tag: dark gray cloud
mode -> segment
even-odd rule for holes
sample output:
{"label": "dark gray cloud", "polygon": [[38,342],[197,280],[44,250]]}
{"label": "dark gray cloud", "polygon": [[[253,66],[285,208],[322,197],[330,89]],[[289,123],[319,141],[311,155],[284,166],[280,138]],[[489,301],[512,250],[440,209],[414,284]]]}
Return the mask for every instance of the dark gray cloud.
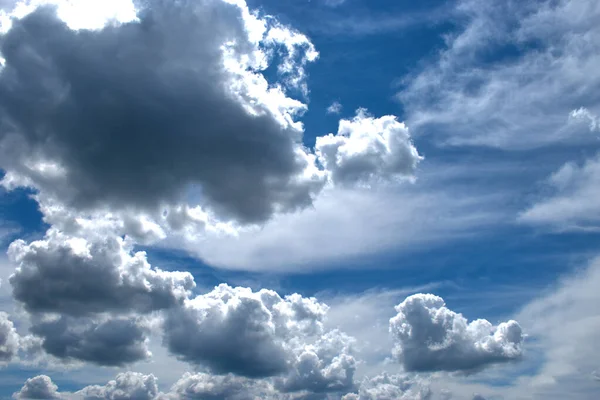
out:
{"label": "dark gray cloud", "polygon": [[184,307],[170,311],[166,316],[164,327],[164,342],[172,353],[189,362],[208,366],[216,373],[231,373],[251,377],[263,377],[277,375],[287,371],[292,360],[294,350],[289,340],[321,333],[323,316],[328,308],[312,299],[305,299],[297,295],[282,299],[274,291],[264,290],[256,292],[243,288],[232,288],[226,285],[220,285],[211,292],[189,301]]}
{"label": "dark gray cloud", "polygon": [[[201,202],[219,215],[243,222],[265,221],[276,211],[289,211],[311,205],[313,196],[325,184],[322,178],[303,175],[310,162],[299,144],[303,132],[290,119],[289,111],[303,108],[296,103],[290,108],[265,97],[255,98],[248,77],[225,66],[225,62],[238,65],[245,56],[252,60],[250,67],[262,68],[256,60],[258,47],[244,23],[243,7],[215,0],[177,2],[154,0],[143,2],[138,21],[93,31],[74,31],[56,17],[52,9],[44,7],[16,22],[0,43],[5,65],[0,74],[0,142],[3,158],[1,167],[10,172],[7,180],[35,186],[68,206],[83,210],[107,207],[114,209],[156,209],[164,205],[182,202],[192,184],[201,187]],[[270,40],[271,47],[280,48],[275,40]]]}
{"label": "dark gray cloud", "polygon": [[88,318],[74,318],[63,316],[57,319],[34,321],[31,332],[42,340],[42,348],[49,354],[65,361],[77,360],[105,366],[120,366],[146,359],[150,356],[147,346],[148,327],[142,320],[135,318],[111,318],[104,320],[96,320]]}
{"label": "dark gray cloud", "polygon": [[481,319],[469,322],[463,316],[448,309],[442,298],[428,294],[417,294],[409,297],[396,307],[397,315],[390,319],[390,331],[395,341],[394,357],[403,363],[405,369],[409,371],[473,371],[495,363],[517,359],[521,356],[523,337],[521,328],[516,321],[504,322],[495,327],[489,321]]}
{"label": "dark gray cloud", "polygon": [[55,312],[67,315],[86,315],[110,311],[128,313],[132,311],[144,313],[171,307],[182,302],[188,293],[195,285],[192,275],[187,272],[169,272],[151,268],[144,253],[132,253],[131,244],[119,237],[111,236],[91,237],[87,239],[72,237],[50,229],[44,239],[27,244],[20,240],[11,244],[8,252],[10,257],[18,266],[9,279],[15,299],[23,304],[29,312]]}

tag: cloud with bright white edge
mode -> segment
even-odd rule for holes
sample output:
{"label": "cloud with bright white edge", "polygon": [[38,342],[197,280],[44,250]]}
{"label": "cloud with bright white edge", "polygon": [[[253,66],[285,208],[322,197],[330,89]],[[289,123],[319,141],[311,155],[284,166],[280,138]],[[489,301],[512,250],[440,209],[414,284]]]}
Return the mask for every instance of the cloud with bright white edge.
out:
{"label": "cloud with bright white edge", "polygon": [[11,361],[17,354],[19,347],[19,341],[20,339],[12,321],[8,318],[8,314],[0,311],[0,363],[5,363]]}
{"label": "cloud with bright white edge", "polygon": [[390,331],[396,342],[393,352],[395,358],[402,362],[407,371],[463,371],[467,372],[479,369],[489,364],[517,359],[522,355],[523,331],[516,321],[504,322],[495,327],[489,321],[481,319],[470,322],[460,314],[448,309],[442,298],[432,295],[417,294],[409,297],[396,307],[397,315],[390,320]]}
{"label": "cloud with bright white edge", "polygon": [[[361,137],[365,147],[357,139],[353,151],[346,151],[340,166],[321,150],[314,154],[300,144],[304,129],[296,117],[306,110],[306,104],[287,96],[305,82],[304,66],[319,56],[307,37],[274,21],[250,12],[244,2],[229,3],[218,0],[175,3],[156,0],[137,11],[137,19],[104,29],[74,31],[60,20],[59,9],[41,7],[13,23],[3,42],[4,69],[0,77],[3,123],[0,139],[1,167],[7,172],[1,184],[10,189],[25,186],[39,190],[36,198],[43,209],[68,209],[71,224],[81,217],[98,216],[124,221],[144,218],[160,239],[166,230],[178,230],[190,225],[202,230],[209,219],[245,224],[263,223],[279,213],[288,213],[309,207],[323,189],[330,175],[334,184],[342,171],[351,171],[352,181],[381,172],[387,177],[412,176],[419,158],[406,129],[387,122],[363,118]],[[186,193],[195,186],[200,189],[198,218],[188,211],[171,217],[179,209],[187,210]],[[262,73],[269,65],[275,52],[283,54],[278,67],[280,83],[268,82]],[[36,124],[44,124],[45,138],[37,135]],[[22,75],[23,65],[31,65],[30,76]],[[132,224],[121,223],[122,234],[137,233],[125,230]],[[118,55],[119,61],[107,59],[106,54]],[[26,47],[34,50],[35,54],[16,50]],[[143,131],[144,149],[137,148]],[[24,101],[24,95],[41,101]],[[109,122],[118,119],[118,126]]]}
{"label": "cloud with bright white edge", "polygon": [[[391,333],[386,368],[394,373],[357,375],[362,362],[353,331],[340,315],[334,327],[326,320],[333,307],[315,298],[223,285],[202,293],[189,273],[161,270],[134,247],[180,236],[197,239],[207,232],[232,236],[257,225],[269,228],[274,221],[305,215],[324,202],[343,211],[333,217],[343,221],[372,202],[378,184],[413,180],[421,159],[409,132],[446,124],[456,133],[447,143],[528,148],[561,141],[576,131],[575,140],[590,141],[598,120],[581,99],[598,88],[597,60],[598,6],[592,1],[543,3],[538,10],[516,1],[500,5],[461,0],[457,8],[467,19],[464,30],[449,38],[438,65],[417,76],[400,96],[406,105],[408,125],[392,115],[378,117],[361,110],[353,119],[341,120],[337,133],[317,137],[315,149],[304,148],[301,116],[307,109],[307,67],[320,56],[308,37],[248,8],[243,0],[180,2],[153,0],[138,3],[97,1],[73,2],[21,2],[3,6],[0,85],[0,167],[6,172],[2,184],[8,189],[32,187],[46,222],[52,226],[43,238],[13,242],[9,254],[16,268],[8,280],[21,313],[12,317],[0,312],[0,363],[21,366],[31,345],[61,366],[117,366],[131,370],[104,384],[89,386],[74,392],[61,392],[47,375],[28,379],[14,398],[91,398],[120,399],[249,398],[297,399],[448,398],[446,388],[464,398],[482,399],[497,395],[517,399],[524,392],[543,398],[593,394],[597,387],[597,360],[591,356],[597,341],[598,262],[525,307],[513,320],[495,325],[483,319],[469,322],[435,295],[417,294],[399,302],[389,323],[369,325]],[[540,369],[499,389],[451,380],[453,372],[472,373],[521,358],[524,343],[521,326],[545,352]],[[492,68],[472,68],[481,48],[514,40],[526,44],[549,36],[557,45]],[[131,371],[153,360],[152,345],[200,372],[184,374],[170,389],[158,390],[159,376]],[[569,164],[550,178],[559,195],[593,194],[594,160],[581,165]],[[407,212],[433,210],[431,197],[411,197],[407,188]],[[575,109],[570,119],[586,121],[585,136],[558,116]],[[386,211],[400,204],[396,194],[379,200]],[[390,220],[425,223],[419,213],[411,218]],[[484,29],[491,20],[500,22],[497,32]],[[269,82],[265,72],[271,66],[278,75]],[[373,245],[353,251],[366,253],[381,248]],[[585,81],[585,91],[568,90]],[[472,210],[469,199],[456,207]],[[542,132],[554,126],[546,136],[522,132]],[[575,25],[586,35],[569,33]],[[424,95],[435,86],[434,100]],[[373,215],[369,209],[354,222]],[[339,206],[340,198],[356,204]],[[380,318],[382,311],[372,307],[372,314]],[[369,195],[355,188],[372,188]],[[25,317],[25,325],[12,322]]]}

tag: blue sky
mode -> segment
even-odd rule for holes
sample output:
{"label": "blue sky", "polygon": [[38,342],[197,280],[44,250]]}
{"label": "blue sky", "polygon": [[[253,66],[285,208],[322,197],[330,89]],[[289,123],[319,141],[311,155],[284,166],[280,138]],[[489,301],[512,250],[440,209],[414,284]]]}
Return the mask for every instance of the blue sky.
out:
{"label": "blue sky", "polygon": [[599,340],[600,234],[600,6],[593,0],[479,2],[475,0],[439,1],[294,0],[110,1],[8,1],[0,1],[0,172],[0,243],[5,254],[0,260],[0,398],[111,399],[239,399],[596,399],[600,392]]}

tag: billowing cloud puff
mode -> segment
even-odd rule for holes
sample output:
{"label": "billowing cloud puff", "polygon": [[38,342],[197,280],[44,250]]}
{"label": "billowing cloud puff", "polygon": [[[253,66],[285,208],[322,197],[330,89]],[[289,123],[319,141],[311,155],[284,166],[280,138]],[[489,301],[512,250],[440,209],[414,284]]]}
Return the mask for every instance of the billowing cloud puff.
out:
{"label": "billowing cloud puff", "polygon": [[170,311],[167,315],[164,325],[164,339],[170,351],[183,359],[194,363],[207,365],[214,371],[220,373],[233,373],[251,377],[272,376],[285,372],[291,360],[294,342],[302,338],[320,334],[322,330],[322,323],[327,307],[313,299],[307,299],[295,294],[282,299],[275,291],[265,290],[254,292],[246,288],[233,288],[223,284],[208,293],[187,301],[184,307]]}
{"label": "billowing cloud puff", "polygon": [[110,311],[127,313],[133,311],[144,313],[171,307],[182,302],[188,293],[195,285],[192,275],[187,272],[168,272],[151,268],[143,252],[132,253],[132,244],[122,238],[113,236],[94,237],[86,239],[66,235],[51,228],[44,239],[27,244],[21,240],[10,244],[8,255],[18,266],[9,280],[12,286],[14,298],[23,304],[29,312],[52,312],[75,316]]}
{"label": "billowing cloud puff", "polygon": [[4,362],[9,362],[16,356],[19,349],[19,342],[20,338],[16,330],[12,321],[11,321],[6,313],[0,311],[0,364]]}
{"label": "billowing cloud puff", "polygon": [[342,185],[368,182],[374,178],[390,179],[396,177],[412,177],[419,162],[422,158],[413,144],[407,127],[393,116],[386,116],[379,118],[375,118],[367,114],[366,110],[359,110],[353,120],[341,120],[338,131],[336,135],[331,134],[317,138],[315,148],[318,159],[330,173],[333,182]]}
{"label": "billowing cloud puff", "polygon": [[168,394],[164,396],[167,400],[191,399],[217,399],[240,400],[263,399],[274,399],[275,390],[272,385],[263,380],[254,380],[229,374],[230,375],[213,375],[204,373],[194,374],[187,373],[175,383]]}
{"label": "billowing cloud puff", "polygon": [[159,394],[157,383],[157,379],[152,375],[144,375],[140,373],[128,372],[119,374],[114,380],[109,381],[106,385],[102,386],[95,385],[86,387],[75,394],[83,399],[90,400],[151,400],[156,399]]}
{"label": "billowing cloud puff", "polygon": [[275,52],[283,53],[281,72],[290,83],[297,72],[303,74],[302,65],[316,58],[317,53],[306,37],[279,24],[251,14],[243,1],[204,0],[195,2],[141,1],[136,21],[108,26],[103,29],[73,31],[48,8],[42,8],[15,22],[3,38],[1,52],[5,60],[0,76],[0,141],[1,167],[7,171],[4,182],[7,187],[23,185],[36,187],[47,196],[78,210],[105,208],[116,210],[142,209],[161,214],[163,206],[185,202],[191,189],[197,187],[201,193],[196,201],[221,216],[247,223],[264,221],[277,211],[290,211],[310,205],[313,197],[323,186],[324,180],[301,145],[302,127],[292,117],[305,109],[303,104],[286,96],[280,86],[270,86],[261,73]]}
{"label": "billowing cloud puff", "polygon": [[396,307],[397,315],[390,319],[390,331],[396,343],[393,351],[395,358],[399,360],[407,371],[473,371],[494,363],[516,359],[521,356],[523,337],[521,328],[516,321],[509,321],[494,327],[490,322],[481,319],[469,322],[463,316],[448,309],[442,298],[428,294],[417,294],[409,297]]}
{"label": "billowing cloud puff", "polygon": [[47,375],[40,375],[35,377],[27,379],[21,390],[13,395],[13,398],[17,400],[42,400],[61,399],[62,395],[58,392],[58,388]]}
{"label": "billowing cloud puff", "polygon": [[137,318],[111,317],[104,319],[62,317],[55,319],[47,319],[35,320],[30,330],[35,336],[42,339],[42,348],[49,354],[66,361],[77,360],[105,366],[120,366],[146,359],[151,355],[147,347],[149,327],[145,320]]}
{"label": "billowing cloud puff", "polygon": [[418,380],[412,379],[406,376],[398,375],[389,375],[385,373],[372,378],[365,378],[360,386],[358,394],[351,393],[342,397],[342,400],[427,400],[431,399],[432,393],[427,384]]}
{"label": "billowing cloud puff", "polygon": [[276,387],[285,392],[293,392],[306,390],[314,393],[341,392],[352,390],[354,386],[354,374],[356,367],[356,361],[352,354],[352,346],[354,339],[337,330],[333,330],[322,336],[316,343],[306,345],[297,351],[296,359],[286,377],[276,382]]}

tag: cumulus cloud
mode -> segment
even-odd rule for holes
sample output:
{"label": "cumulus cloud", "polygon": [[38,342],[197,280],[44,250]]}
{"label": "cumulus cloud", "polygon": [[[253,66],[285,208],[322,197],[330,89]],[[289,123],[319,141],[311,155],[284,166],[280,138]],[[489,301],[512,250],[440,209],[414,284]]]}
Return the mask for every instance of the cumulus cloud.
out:
{"label": "cumulus cloud", "polygon": [[460,314],[449,310],[441,297],[428,294],[417,294],[409,297],[396,307],[397,315],[390,319],[390,331],[396,342],[393,352],[395,358],[401,362],[407,371],[471,371],[480,369],[490,364],[517,359],[521,356],[523,337],[521,328],[516,321],[510,321],[494,326],[486,320],[481,319],[470,322]]}
{"label": "cumulus cloud", "polygon": [[9,319],[8,314],[0,311],[0,363],[9,362],[16,356],[19,349],[19,342],[20,338],[14,326],[13,322]]}
{"label": "cumulus cloud", "polygon": [[170,400],[185,399],[225,399],[236,400],[265,399],[274,399],[275,390],[272,385],[263,380],[253,380],[246,378],[233,375],[213,375],[204,373],[192,374],[187,373],[175,383],[165,398]]}
{"label": "cumulus cloud", "polygon": [[55,319],[43,318],[34,318],[34,322],[30,330],[37,337],[42,339],[42,348],[49,354],[65,361],[82,361],[105,366],[121,366],[149,358],[151,355],[147,347],[149,328],[148,323],[142,319],[134,317],[129,318],[121,317],[93,318],[75,318],[63,316]]}
{"label": "cumulus cloud", "polygon": [[8,171],[3,183],[8,187],[22,185],[33,186],[70,207],[86,211],[109,206],[112,210],[141,209],[160,213],[163,206],[183,202],[189,188],[195,185],[201,187],[201,204],[221,216],[247,223],[264,221],[277,211],[290,211],[310,205],[313,197],[324,184],[323,176],[311,164],[311,158],[301,147],[302,127],[293,117],[306,108],[302,103],[287,97],[281,87],[270,87],[261,73],[275,50],[284,52],[281,72],[287,80],[293,79],[296,68],[316,58],[316,52],[305,36],[250,13],[244,2],[209,0],[198,2],[173,2],[157,0],[146,2],[137,14],[138,20],[96,30],[73,31],[48,8],[41,8],[14,23],[3,39],[1,51],[6,62],[0,76],[2,125],[0,136],[3,169]]}
{"label": "cumulus cloud", "polygon": [[74,316],[110,311],[126,313],[133,311],[144,313],[171,307],[183,302],[187,294],[196,285],[190,272],[169,272],[150,267],[144,252],[132,253],[133,243],[121,238],[110,235],[84,238],[70,236],[51,228],[44,238],[28,244],[19,239],[11,244],[8,251],[9,257],[18,267],[8,280],[12,286],[14,298],[23,304],[29,312],[51,312]]}
{"label": "cumulus cloud", "polygon": [[286,377],[275,382],[276,387],[285,392],[309,391],[313,393],[342,392],[352,390],[354,386],[354,374],[356,367],[356,361],[353,355],[352,347],[354,339],[336,329],[325,334],[313,344],[309,344],[296,351],[296,355],[291,370]]}
{"label": "cumulus cloud", "polygon": [[337,184],[353,184],[370,181],[374,178],[390,179],[396,177],[412,178],[418,163],[422,160],[413,144],[407,127],[393,116],[386,116],[379,118],[372,117],[364,110],[359,110],[353,120],[341,120],[338,131],[336,135],[331,134],[317,138],[315,148],[318,159],[331,174],[332,181]]}
{"label": "cumulus cloud", "polygon": [[600,195],[600,156],[596,156],[579,165],[574,162],[568,162],[548,178],[545,182],[551,193],[546,196],[542,197],[519,215],[519,221],[532,224],[549,226],[561,230],[594,230],[599,228],[600,218],[600,203],[598,199]]}
{"label": "cumulus cloud", "polygon": [[[287,371],[292,360],[294,345],[299,346],[308,337],[322,334],[322,321],[328,307],[312,298],[308,299],[297,295],[281,298],[276,292],[264,289],[258,292],[245,288],[233,288],[223,284],[210,292],[190,300],[181,308],[168,312],[164,326],[164,340],[171,352],[192,363],[208,365],[215,373],[235,373],[243,376],[256,377],[273,376]],[[196,332],[193,336],[188,332]]]}
{"label": "cumulus cloud", "polygon": [[358,394],[348,394],[342,397],[342,400],[385,400],[389,399],[402,400],[429,400],[432,396],[431,390],[426,383],[417,379],[412,379],[407,376],[401,375],[390,375],[386,373],[372,378],[365,378],[361,384]]}
{"label": "cumulus cloud", "polygon": [[[329,180],[345,185],[370,180],[411,177],[419,157],[404,126],[391,115],[378,119],[361,114],[361,120],[343,121],[338,134],[320,138],[322,159],[318,160],[317,149],[307,149],[302,143],[303,127],[299,119],[308,106],[291,95],[307,96],[307,66],[318,58],[318,53],[308,37],[268,16],[250,10],[244,1],[206,0],[196,2],[145,1],[134,5],[90,0],[87,8],[58,0],[50,2],[57,8],[39,7],[44,1],[33,2],[11,14],[17,18],[3,37],[1,50],[6,63],[0,74],[0,116],[0,168],[6,171],[1,184],[9,189],[25,186],[38,190],[35,195],[46,222],[71,235],[99,229],[129,236],[146,245],[177,235],[196,239],[204,233],[234,234],[244,226],[264,223],[274,217],[311,207]],[[265,74],[265,69],[274,67],[278,74]]]}
{"label": "cumulus cloud", "polygon": [[159,390],[157,384],[157,379],[152,375],[144,375],[140,373],[130,372],[118,374],[115,379],[110,381],[104,386],[95,385],[86,387],[75,394],[83,399],[114,400],[151,400],[156,399],[159,394]]}
{"label": "cumulus cloud", "polygon": [[50,377],[43,375],[42,375],[27,379],[21,390],[13,395],[13,398],[17,400],[30,400],[61,399],[62,397],[58,390],[58,386],[53,383]]}

